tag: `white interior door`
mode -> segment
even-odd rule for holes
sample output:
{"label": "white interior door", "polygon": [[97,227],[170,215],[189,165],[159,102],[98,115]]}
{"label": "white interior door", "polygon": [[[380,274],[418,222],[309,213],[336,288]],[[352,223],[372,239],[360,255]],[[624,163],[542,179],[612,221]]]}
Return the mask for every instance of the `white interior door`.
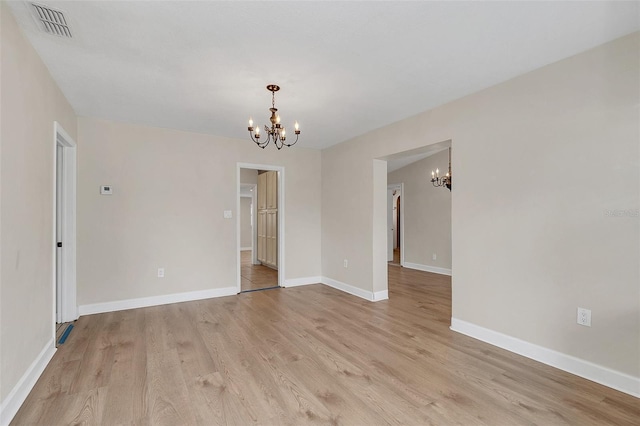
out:
{"label": "white interior door", "polygon": [[78,317],[76,301],[76,179],[77,174],[76,165],[76,144],[58,123],[54,121],[54,138],[52,148],[56,155],[52,158],[53,172],[52,181],[55,198],[52,202],[52,218],[54,222],[51,252],[54,268],[51,280],[53,295],[52,299],[54,315],[52,321],[63,323],[76,320]]}
{"label": "white interior door", "polygon": [[56,149],[56,323],[62,323],[62,298],[63,262],[63,253],[61,245],[62,241],[63,213],[63,196],[64,192],[63,187],[64,182],[63,177],[63,169],[64,165],[63,154],[63,147],[57,144]]}
{"label": "white interior door", "polygon": [[393,222],[393,189],[388,189],[387,200],[387,239],[388,257],[388,261],[393,261],[393,245],[394,240],[393,235],[394,231]]}

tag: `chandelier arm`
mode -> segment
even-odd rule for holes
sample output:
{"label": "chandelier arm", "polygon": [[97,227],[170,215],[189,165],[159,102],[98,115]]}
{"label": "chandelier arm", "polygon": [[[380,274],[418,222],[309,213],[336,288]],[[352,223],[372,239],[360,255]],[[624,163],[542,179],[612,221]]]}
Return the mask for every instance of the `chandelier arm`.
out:
{"label": "chandelier arm", "polygon": [[281,150],[285,144],[284,143],[279,137],[278,133],[276,132],[274,136],[274,144],[278,150]]}
{"label": "chandelier arm", "polygon": [[296,144],[298,140],[299,136],[299,134],[296,134],[296,138],[294,142],[289,144],[286,144],[287,147],[290,147]]}
{"label": "chandelier arm", "polygon": [[261,145],[261,143],[259,139],[255,139],[252,133],[250,131],[250,136],[251,140],[259,146]]}
{"label": "chandelier arm", "polygon": [[267,136],[264,141],[259,146],[264,149],[271,141],[271,139],[272,139],[270,134],[267,134]]}
{"label": "chandelier arm", "polygon": [[252,133],[250,131],[250,136],[252,141],[258,145],[259,147],[264,149],[269,143],[270,142],[270,138],[268,134],[264,142],[262,142],[258,139],[255,139]]}

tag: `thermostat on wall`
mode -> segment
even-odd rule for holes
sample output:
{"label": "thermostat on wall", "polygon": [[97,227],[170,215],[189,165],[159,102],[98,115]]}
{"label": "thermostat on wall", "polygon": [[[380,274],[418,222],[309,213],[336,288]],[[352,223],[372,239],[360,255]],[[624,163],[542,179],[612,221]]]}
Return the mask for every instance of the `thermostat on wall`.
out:
{"label": "thermostat on wall", "polygon": [[103,185],[100,187],[100,191],[101,195],[112,195],[113,192],[112,191],[113,189],[111,185]]}

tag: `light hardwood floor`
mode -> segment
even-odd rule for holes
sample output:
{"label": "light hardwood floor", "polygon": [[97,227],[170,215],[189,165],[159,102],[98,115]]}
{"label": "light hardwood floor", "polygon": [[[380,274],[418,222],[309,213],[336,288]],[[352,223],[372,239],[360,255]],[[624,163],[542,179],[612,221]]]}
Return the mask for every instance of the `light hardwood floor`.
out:
{"label": "light hardwood floor", "polygon": [[640,406],[638,399],[450,331],[451,286],[449,277],[390,266],[390,300],[372,303],[321,285],[249,293],[228,297],[81,317],[66,344],[62,345],[13,421],[17,425],[105,424],[212,425],[282,424],[407,425],[560,425],[638,425]]}
{"label": "light hardwood floor", "polygon": [[241,251],[241,291],[254,290],[278,286],[278,271],[263,265],[252,265],[251,260],[252,250]]}
{"label": "light hardwood floor", "polygon": [[399,248],[395,248],[393,251],[393,260],[388,262],[389,265],[396,266],[400,266],[401,262],[400,261],[400,250]]}

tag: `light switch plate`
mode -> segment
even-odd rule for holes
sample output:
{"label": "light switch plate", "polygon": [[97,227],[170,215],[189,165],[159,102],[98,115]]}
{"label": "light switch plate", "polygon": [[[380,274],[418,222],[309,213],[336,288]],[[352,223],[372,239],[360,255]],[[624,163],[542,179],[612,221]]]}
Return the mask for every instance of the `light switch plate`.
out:
{"label": "light switch plate", "polygon": [[225,219],[229,219],[232,218],[232,211],[230,210],[225,210],[224,213],[224,217]]}
{"label": "light switch plate", "polygon": [[101,195],[112,195],[113,191],[113,189],[111,185],[103,185],[100,187],[100,191]]}

